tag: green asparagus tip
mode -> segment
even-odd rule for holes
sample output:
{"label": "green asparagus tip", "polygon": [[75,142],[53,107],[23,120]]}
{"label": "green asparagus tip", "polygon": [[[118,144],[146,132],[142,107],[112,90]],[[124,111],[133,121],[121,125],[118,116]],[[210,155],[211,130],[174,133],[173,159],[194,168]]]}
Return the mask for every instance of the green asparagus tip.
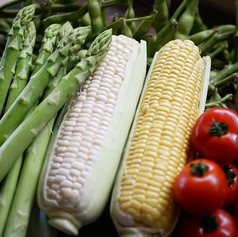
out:
{"label": "green asparagus tip", "polygon": [[68,21],[64,23],[60,29],[58,33],[57,38],[58,43],[57,44],[59,45],[64,43],[65,39],[73,30],[73,28],[70,22],[69,23]]}
{"label": "green asparagus tip", "polygon": [[61,25],[59,24],[52,24],[46,28],[44,32],[44,36],[42,40],[42,43],[46,43],[44,42],[48,41],[49,38],[52,38],[56,36],[61,28]]}
{"label": "green asparagus tip", "polygon": [[88,54],[92,55],[103,54],[107,52],[109,50],[111,42],[112,34],[112,29],[108,29],[99,34],[91,44],[87,53],[86,56],[88,56]]}
{"label": "green asparagus tip", "polygon": [[32,19],[35,13],[36,5],[37,4],[33,4],[26,6],[19,10],[18,14],[16,16],[13,21],[13,26],[17,26],[18,27],[20,23],[21,26],[25,26],[25,25],[29,24],[29,23]]}

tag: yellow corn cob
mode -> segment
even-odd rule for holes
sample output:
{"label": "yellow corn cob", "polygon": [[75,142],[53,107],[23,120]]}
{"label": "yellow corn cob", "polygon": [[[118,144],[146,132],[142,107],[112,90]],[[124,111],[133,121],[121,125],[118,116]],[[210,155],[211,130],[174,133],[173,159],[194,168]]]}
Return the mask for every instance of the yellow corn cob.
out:
{"label": "yellow corn cob", "polygon": [[192,127],[200,113],[204,110],[207,92],[210,68],[210,57],[200,58],[199,49],[190,41],[174,40],[165,45],[154,57],[152,64],[147,75],[146,81],[127,143],[124,152],[113,190],[110,209],[112,219],[117,230],[120,236],[134,236],[138,237],[153,236],[168,236],[173,229],[179,214],[179,208],[174,198],[172,189],[175,178],[187,162],[192,153],[189,140]]}
{"label": "yellow corn cob", "polygon": [[109,197],[121,156],[136,109],[145,78],[146,68],[146,45],[145,41],[138,42],[121,34],[120,36],[113,36],[110,49],[106,56],[96,69],[91,77],[88,78],[85,83],[76,94],[56,132],[54,133],[42,171],[38,187],[38,193],[37,198],[39,207],[45,212],[49,219],[49,223],[58,229],[70,235],[77,235],[80,228],[85,225],[92,222],[97,219],[104,209]]}

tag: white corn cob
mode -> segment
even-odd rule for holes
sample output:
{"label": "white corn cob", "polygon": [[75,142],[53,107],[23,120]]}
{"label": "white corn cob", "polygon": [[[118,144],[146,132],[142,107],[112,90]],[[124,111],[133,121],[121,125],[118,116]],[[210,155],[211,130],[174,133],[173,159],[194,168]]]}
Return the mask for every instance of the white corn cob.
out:
{"label": "white corn cob", "polygon": [[155,54],[154,59],[147,75],[145,84],[129,137],[123,155],[121,165],[118,172],[113,190],[111,201],[110,211],[113,222],[120,236],[127,237],[131,236],[142,237],[169,236],[171,233],[178,218],[180,209],[174,198],[173,191],[173,185],[175,178],[187,162],[192,152],[189,139],[192,127],[200,113],[202,113],[205,107],[209,77],[210,67],[210,57],[200,58],[199,49],[190,41],[174,40],[165,45],[160,51]]}
{"label": "white corn cob", "polygon": [[76,94],[57,131],[53,136],[42,172],[38,187],[38,193],[37,198],[39,207],[45,212],[49,219],[49,223],[58,229],[68,234],[74,235],[78,235],[78,229],[87,224],[92,222],[98,218],[102,212],[108,200],[114,179],[133,118],[145,78],[146,68],[146,45],[145,41],[138,42],[121,34],[120,36],[113,36],[110,50],[91,76],[87,79],[85,83]]}

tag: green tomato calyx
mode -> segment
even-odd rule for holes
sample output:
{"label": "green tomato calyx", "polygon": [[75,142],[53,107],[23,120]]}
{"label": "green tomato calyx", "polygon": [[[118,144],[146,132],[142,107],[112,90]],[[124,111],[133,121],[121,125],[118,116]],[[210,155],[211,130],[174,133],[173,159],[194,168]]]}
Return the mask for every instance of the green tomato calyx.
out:
{"label": "green tomato calyx", "polygon": [[211,126],[209,131],[210,135],[219,137],[220,136],[221,136],[228,132],[228,125],[226,123],[222,122],[216,122],[214,118],[212,118],[212,121],[213,125]]}
{"label": "green tomato calyx", "polygon": [[204,176],[207,172],[209,168],[208,165],[207,166],[204,162],[198,161],[200,162],[190,164],[191,172],[193,175],[198,176]]}
{"label": "green tomato calyx", "polygon": [[219,226],[218,219],[216,216],[206,216],[202,219],[201,224],[203,228],[203,232],[206,233],[212,232],[216,230],[216,228],[217,230]]}

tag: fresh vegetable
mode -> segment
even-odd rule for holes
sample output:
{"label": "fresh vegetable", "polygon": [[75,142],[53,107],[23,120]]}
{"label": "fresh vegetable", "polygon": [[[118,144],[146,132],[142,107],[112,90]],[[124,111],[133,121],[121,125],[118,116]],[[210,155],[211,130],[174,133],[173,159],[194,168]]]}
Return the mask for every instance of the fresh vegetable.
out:
{"label": "fresh vegetable", "polygon": [[190,215],[192,214],[187,214],[184,216],[182,216],[179,226],[179,237],[232,237],[236,237],[238,236],[238,232],[236,223],[234,217],[233,217],[226,211],[222,209],[218,209],[211,215],[201,217]]}
{"label": "fresh vegetable", "polygon": [[[33,22],[30,22],[24,30],[23,35],[23,39],[21,49],[19,53],[18,60],[15,67],[15,73],[13,77],[12,82],[10,86],[6,103],[4,110],[5,113],[7,111],[28,82],[29,75],[31,70],[32,60],[32,55],[36,37],[36,32],[35,27]],[[0,230],[0,236],[3,236],[3,230],[5,226],[14,195],[22,165],[24,157],[20,156],[1,184],[0,187]]]}
{"label": "fresh vegetable", "polygon": [[30,113],[4,143],[0,148],[0,181],[2,181],[5,176],[8,172],[16,160],[25,150],[40,132],[44,127],[55,115],[75,92],[82,84],[86,78],[90,75],[96,67],[99,62],[103,59],[106,53],[109,49],[111,40],[111,30],[108,30],[101,33],[90,46],[85,57],[80,60],[77,64],[66,76],[62,78],[60,82],[46,98],[36,107]]}
{"label": "fresh vegetable", "polygon": [[228,196],[225,202],[224,207],[229,207],[233,206],[238,199],[238,171],[237,167],[230,163],[229,163],[222,165],[222,168],[225,173],[227,180],[229,189],[228,194]]}
{"label": "fresh vegetable", "polygon": [[233,211],[232,213],[235,219],[237,225],[238,227],[238,200],[236,200]]}
{"label": "fresh vegetable", "polygon": [[62,39],[61,39],[53,53],[49,56],[44,64],[37,73],[34,74],[30,77],[29,82],[21,93],[16,99],[9,110],[4,114],[0,121],[0,144],[4,143],[4,142],[18,126],[24,119],[26,115],[35,103],[39,100],[41,95],[45,89],[49,82],[52,77],[55,76],[60,68],[68,63],[70,56],[79,50],[84,43],[89,31],[89,27],[80,27],[75,29],[67,35],[66,33]]}
{"label": "fresh vegetable", "polygon": [[232,109],[219,107],[215,107],[207,110],[198,118],[193,128],[191,136],[191,142],[194,147],[198,153],[202,156],[212,160],[220,164],[222,164],[234,161],[238,156],[238,113]]}
{"label": "fresh vegetable", "polygon": [[[77,62],[84,58],[86,51],[97,35],[110,28],[115,36],[121,34],[135,38],[139,41],[142,39],[147,41],[147,65],[150,66],[155,53],[168,42],[182,36],[186,39],[191,39],[199,48],[202,56],[208,54],[211,58],[211,71],[206,104],[205,103],[206,98],[202,97],[200,102],[208,108],[216,106],[238,108],[238,98],[236,77],[238,52],[237,34],[238,30],[238,22],[230,24],[212,27],[207,27],[202,21],[197,0],[183,0],[176,10],[173,3],[169,0],[161,0],[148,3],[146,7],[153,6],[150,12],[159,13],[154,15],[138,16],[137,7],[140,1],[126,0],[111,0],[101,1],[93,0],[89,2],[71,0],[43,1],[39,2],[34,0],[27,1],[21,0],[7,2],[0,5],[0,57],[4,65],[0,71],[8,80],[0,80],[0,93],[0,97],[4,98],[7,92],[10,102],[0,99],[0,108],[2,102],[1,117],[10,108],[11,100],[11,90],[16,86],[17,63],[22,64],[26,68],[33,67],[29,77],[24,69],[19,75],[26,75],[26,80],[22,81],[23,85],[39,72],[58,45],[61,37],[58,33],[59,29],[72,32],[74,27],[91,26],[86,41],[83,45],[83,49],[68,57],[68,61],[63,60],[61,65],[49,79],[46,86],[31,106],[30,111],[22,113],[22,107],[18,107],[10,119],[4,122],[6,126],[0,133],[0,145],[6,142],[11,144],[10,138],[14,140],[10,134],[22,124],[12,129],[12,124],[19,118],[23,121],[37,105],[41,101],[45,99],[58,84],[63,77],[76,66]],[[9,147],[8,154],[10,163],[7,169],[9,171],[0,184],[0,206],[5,204],[15,206],[10,203],[12,199],[7,196],[5,191],[15,193],[16,180],[18,180],[20,171],[25,173],[28,168],[20,169],[29,165],[29,160],[34,161],[34,153],[32,148],[38,149],[41,141],[48,145],[49,136],[38,140],[40,127],[35,136],[30,138],[32,142],[25,150],[26,144],[15,141],[15,145]],[[20,52],[24,43],[24,37],[23,32],[31,25],[35,26],[37,36],[35,44],[33,39],[30,43],[34,44],[33,54],[28,51],[28,59],[33,58],[29,65],[26,60],[21,57]],[[28,6],[33,3],[33,11],[25,12],[21,22],[18,18],[17,25],[15,20],[20,8]],[[58,112],[52,111],[54,115],[44,126],[43,130],[47,129],[52,130]],[[114,6],[122,6],[127,12],[117,13],[108,15],[107,10]],[[11,153],[14,158],[19,151],[19,144],[23,144],[24,153],[20,150],[21,155],[17,158],[17,162],[12,167]],[[9,214],[7,210],[0,209],[0,221]],[[13,30],[19,40],[16,44],[11,41]],[[52,32],[44,39],[44,30],[52,28]],[[45,148],[38,154],[41,158],[37,160],[40,164],[40,159],[44,159]],[[29,18],[29,22],[24,26],[24,17]],[[22,193],[16,192],[16,197],[23,197]],[[43,233],[44,237],[51,237],[49,233]],[[2,221],[0,223],[0,229],[5,227]],[[33,181],[38,176],[37,172],[35,172]],[[24,139],[23,133],[18,139]],[[45,40],[44,48],[40,47]],[[12,83],[7,85],[7,90],[4,83]],[[31,191],[27,189],[26,196]],[[1,146],[0,150],[7,151]],[[0,168],[4,167],[0,161]],[[27,178],[27,174],[20,174]],[[84,233],[84,229],[78,234]],[[50,107],[43,107],[47,110]],[[9,159],[5,158],[5,163]],[[31,210],[29,208],[27,216]],[[200,94],[206,95],[206,92]],[[37,120],[37,116],[33,117]]]}
{"label": "fresh vegetable", "polygon": [[228,195],[228,186],[227,179],[224,172],[220,166],[216,163],[210,160],[202,158],[204,159],[196,159],[189,162],[181,171],[176,178],[173,187],[175,199],[184,210],[191,214],[199,216],[210,215],[218,209],[223,207]]}
{"label": "fresh vegetable", "polygon": [[[57,123],[60,127],[55,127],[51,142],[47,154],[38,187],[38,193],[37,197],[39,207],[48,215],[49,223],[58,229],[71,235],[77,235],[80,228],[98,218],[104,209],[109,197],[112,185],[128,133],[142,88],[146,71],[146,45],[144,41],[140,43],[133,39],[121,35],[112,37],[112,42],[109,51],[90,77],[86,81],[82,88],[76,93],[71,102],[62,113],[66,113],[62,120]],[[133,90],[128,94],[132,86]],[[142,66],[137,68],[138,63]],[[58,186],[58,190],[54,189]]]}
{"label": "fresh vegetable", "polygon": [[11,83],[12,79],[14,75],[16,63],[19,55],[19,53],[23,39],[24,30],[27,25],[31,22],[34,15],[35,9],[35,5],[33,4],[31,5],[21,9],[17,14],[14,19],[11,29],[8,34],[7,42],[6,42],[4,51],[1,58],[0,65],[0,116],[2,113],[7,96],[9,87]]}
{"label": "fresh vegetable", "polygon": [[173,185],[176,175],[184,166],[190,157],[190,146],[189,137],[193,126],[199,113],[204,110],[205,101],[201,99],[202,95],[206,97],[206,87],[209,74],[204,68],[210,69],[209,58],[200,58],[199,49],[190,41],[175,40],[168,43],[156,54],[150,68],[146,78],[145,84],[132,127],[124,151],[114,187],[110,205],[110,211],[113,222],[118,232],[122,236],[151,236],[160,233],[167,235],[172,232],[174,224],[176,223],[180,209],[174,198],[173,191]]}

